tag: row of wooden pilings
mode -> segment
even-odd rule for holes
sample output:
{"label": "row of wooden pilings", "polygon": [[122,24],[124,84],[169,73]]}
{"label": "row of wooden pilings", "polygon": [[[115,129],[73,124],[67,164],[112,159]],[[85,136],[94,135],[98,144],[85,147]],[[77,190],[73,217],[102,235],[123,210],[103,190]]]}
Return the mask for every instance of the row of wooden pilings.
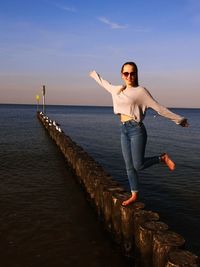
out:
{"label": "row of wooden pilings", "polygon": [[129,196],[122,186],[112,179],[106,172],[99,163],[95,160],[69,137],[65,134],[57,123],[46,116],[42,112],[38,112],[37,116],[62,152],[68,163],[75,173],[87,194],[91,202],[96,209],[99,215],[103,220],[105,227],[115,241],[121,248],[125,255],[135,258],[135,266],[148,267],[195,267],[200,266],[199,257],[192,253],[184,249],[185,240],[182,236],[168,229],[168,225],[160,221],[159,214],[145,209],[144,203],[136,202],[126,207],[121,206],[122,201]]}

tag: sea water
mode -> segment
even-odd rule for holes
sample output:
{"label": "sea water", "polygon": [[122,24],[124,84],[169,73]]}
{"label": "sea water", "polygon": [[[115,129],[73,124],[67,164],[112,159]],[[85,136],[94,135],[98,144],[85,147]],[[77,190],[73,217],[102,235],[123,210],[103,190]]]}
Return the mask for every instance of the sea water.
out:
{"label": "sea water", "polygon": [[[144,122],[148,133],[148,139],[146,151],[146,156],[158,155],[166,151],[176,163],[176,168],[174,172],[170,172],[166,167],[160,164],[151,167],[139,173],[140,187],[140,201],[144,202],[147,209],[160,213],[160,219],[169,225],[170,229],[182,235],[186,240],[186,248],[199,255],[200,253],[200,246],[199,242],[200,236],[200,167],[199,163],[200,155],[200,139],[199,135],[200,129],[199,119],[200,113],[200,109],[187,109],[173,108],[172,111],[189,119],[190,128],[183,128],[151,111],[148,112]],[[45,182],[41,184],[40,180],[28,178],[26,182],[19,180],[24,171],[21,167],[21,160],[27,159],[26,164],[32,173],[37,172],[37,164],[41,159],[43,165],[48,166],[49,162],[47,158],[52,156],[47,153],[48,144],[52,142],[42,129],[38,121],[35,119],[37,107],[29,105],[0,105],[0,109],[1,115],[0,119],[1,129],[0,137],[1,155],[1,169],[3,173],[7,172],[6,177],[1,178],[1,186],[2,210],[6,212],[6,205],[10,205],[13,192],[18,192],[19,196],[23,197],[30,194],[30,203],[32,194],[38,194],[38,199],[42,196],[46,187]],[[50,118],[56,120],[67,135],[80,145],[103,166],[108,173],[109,173],[129,191],[129,187],[120,145],[120,125],[119,118],[114,115],[111,107],[60,106],[46,106],[46,113]],[[58,169],[51,169],[51,180],[49,186],[54,185]],[[52,152],[59,162],[60,155],[55,148]],[[52,203],[56,198],[53,192],[48,195]],[[48,217],[48,208],[44,216]],[[40,217],[40,211],[36,209],[36,213],[38,212]],[[15,179],[13,179],[13,173],[15,173]],[[14,214],[6,216],[16,216]]]}

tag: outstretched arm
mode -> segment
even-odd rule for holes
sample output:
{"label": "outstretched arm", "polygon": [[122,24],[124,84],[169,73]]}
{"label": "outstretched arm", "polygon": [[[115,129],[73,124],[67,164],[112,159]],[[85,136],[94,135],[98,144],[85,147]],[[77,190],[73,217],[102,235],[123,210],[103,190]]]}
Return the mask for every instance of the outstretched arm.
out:
{"label": "outstretched arm", "polygon": [[89,76],[95,80],[98,84],[104,88],[109,92],[111,93],[120,86],[115,86],[111,84],[107,81],[102,78],[94,69],[93,71],[89,72]]}
{"label": "outstretched arm", "polygon": [[173,121],[177,124],[183,127],[188,127],[189,125],[187,119],[179,115],[174,113],[167,108],[159,104],[151,95],[148,91],[149,90],[146,90],[145,95],[146,103],[147,107],[149,107],[153,109],[160,115],[169,119]]}

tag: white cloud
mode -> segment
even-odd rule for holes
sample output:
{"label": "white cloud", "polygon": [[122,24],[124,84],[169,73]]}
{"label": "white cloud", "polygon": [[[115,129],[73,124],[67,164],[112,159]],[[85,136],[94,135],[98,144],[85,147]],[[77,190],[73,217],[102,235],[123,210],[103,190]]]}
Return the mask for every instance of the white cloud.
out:
{"label": "white cloud", "polygon": [[112,29],[124,29],[128,27],[127,25],[121,25],[117,23],[111,21],[104,17],[99,17],[98,20],[107,25]]}
{"label": "white cloud", "polygon": [[77,9],[76,8],[64,5],[62,5],[55,3],[56,6],[61,9],[68,12],[73,12],[73,13],[77,12]]}

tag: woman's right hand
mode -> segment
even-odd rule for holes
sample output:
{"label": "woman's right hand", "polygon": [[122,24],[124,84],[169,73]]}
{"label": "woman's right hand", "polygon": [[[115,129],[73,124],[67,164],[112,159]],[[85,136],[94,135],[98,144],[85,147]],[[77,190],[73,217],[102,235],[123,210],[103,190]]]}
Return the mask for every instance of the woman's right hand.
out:
{"label": "woman's right hand", "polygon": [[96,75],[97,74],[95,70],[91,71],[90,70],[89,75],[90,77],[94,78]]}
{"label": "woman's right hand", "polygon": [[189,127],[189,124],[187,119],[185,118],[180,122],[180,126],[185,127]]}

